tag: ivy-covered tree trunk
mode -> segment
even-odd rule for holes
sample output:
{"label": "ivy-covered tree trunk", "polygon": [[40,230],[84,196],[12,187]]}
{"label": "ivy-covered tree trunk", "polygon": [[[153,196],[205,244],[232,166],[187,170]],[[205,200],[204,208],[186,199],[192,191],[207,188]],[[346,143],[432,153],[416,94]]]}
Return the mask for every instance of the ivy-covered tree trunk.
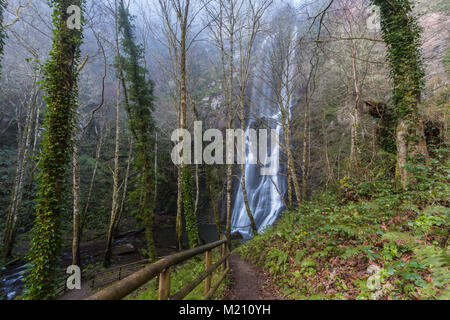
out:
{"label": "ivy-covered tree trunk", "polygon": [[424,71],[422,58],[420,50],[422,29],[413,13],[414,1],[406,0],[372,0],[372,2],[380,8],[381,16],[381,25],[383,33],[383,38],[387,46],[387,59],[390,65],[393,86],[392,101],[395,108],[395,115],[397,123],[397,176],[403,188],[407,188],[416,181],[415,176],[407,168],[426,160],[428,155],[424,134],[424,126],[419,114],[419,105],[424,84]]}
{"label": "ivy-covered tree trunk", "polygon": [[183,229],[182,212],[183,207],[182,186],[182,166],[178,164],[177,171],[177,204],[176,225],[177,250],[181,251],[183,250],[182,245],[182,233]]}
{"label": "ivy-covered tree trunk", "polygon": [[[156,254],[152,232],[153,222],[153,157],[151,147],[154,145],[153,140],[153,135],[154,125],[152,117],[152,113],[154,109],[154,94],[153,96],[154,85],[153,80],[146,80],[147,70],[139,65],[143,57],[143,49],[140,45],[136,44],[135,28],[131,23],[130,15],[124,4],[123,0],[119,2],[119,30],[122,35],[121,44],[123,49],[124,55],[118,54],[118,60],[119,74],[123,81],[124,93],[126,101],[126,109],[129,120],[129,127],[135,141],[136,151],[136,157],[134,162],[134,166],[139,175],[139,182],[137,191],[142,197],[137,212],[138,217],[142,220],[146,230],[147,253],[148,253],[150,260],[156,260]],[[125,86],[128,82],[129,87]]]}
{"label": "ivy-covered tree trunk", "polygon": [[193,182],[192,171],[189,165],[184,164],[182,170],[182,188],[183,204],[185,216],[186,226],[190,248],[194,248],[200,244],[200,239],[198,231],[197,222],[195,214],[194,201],[194,187]]}
{"label": "ivy-covered tree trunk", "polygon": [[60,238],[59,227],[64,208],[64,193],[67,180],[68,165],[72,151],[72,144],[71,140],[74,127],[75,111],[77,104],[77,85],[78,73],[77,69],[80,59],[80,48],[82,41],[82,31],[77,29],[69,29],[67,22],[70,16],[67,12],[67,8],[71,5],[83,6],[83,0],[52,0],[48,2],[53,6],[53,43],[49,59],[45,65],[44,79],[43,83],[46,94],[47,111],[45,117],[45,127],[40,160],[39,189],[37,199],[36,219],[34,229],[34,234],[29,255],[31,268],[26,283],[27,288],[26,297],[33,299],[51,299],[55,297],[57,259],[60,246]]}

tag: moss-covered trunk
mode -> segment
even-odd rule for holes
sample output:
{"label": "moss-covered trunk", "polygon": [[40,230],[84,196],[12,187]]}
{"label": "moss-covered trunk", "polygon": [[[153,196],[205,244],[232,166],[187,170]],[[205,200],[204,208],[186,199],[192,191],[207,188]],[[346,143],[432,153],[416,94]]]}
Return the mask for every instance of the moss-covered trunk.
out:
{"label": "moss-covered trunk", "polygon": [[32,299],[50,299],[55,297],[55,286],[57,262],[60,245],[59,225],[64,209],[64,194],[68,165],[72,149],[72,144],[71,140],[74,126],[74,116],[77,104],[77,80],[78,76],[77,67],[79,63],[80,51],[80,46],[82,42],[82,30],[69,29],[67,23],[69,16],[66,9],[71,5],[82,6],[83,0],[53,0],[49,2],[54,8],[53,21],[54,28],[53,37],[53,43],[49,60],[45,63],[44,86],[46,97],[47,109],[45,119],[45,128],[40,161],[39,189],[37,199],[36,219],[30,253],[31,270],[27,278],[26,286],[28,290],[26,296]]}
{"label": "moss-covered trunk", "polygon": [[422,30],[413,11],[415,1],[405,0],[393,0],[389,1],[371,0],[375,5],[379,6],[381,14],[381,23],[383,34],[383,38],[387,46],[387,59],[390,66],[393,85],[392,101],[395,109],[395,116],[397,123],[397,177],[402,187],[406,188],[412,185],[416,180],[412,171],[408,170],[428,158],[428,154],[424,134],[424,127],[419,112],[419,105],[424,84],[424,68],[420,49]]}

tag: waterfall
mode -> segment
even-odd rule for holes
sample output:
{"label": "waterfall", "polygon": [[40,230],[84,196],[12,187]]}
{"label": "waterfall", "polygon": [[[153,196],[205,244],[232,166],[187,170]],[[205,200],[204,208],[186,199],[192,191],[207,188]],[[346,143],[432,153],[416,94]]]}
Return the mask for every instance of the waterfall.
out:
{"label": "waterfall", "polygon": [[[281,167],[279,163],[272,163],[269,161],[266,167],[270,167],[277,173],[273,176],[267,175],[261,175],[261,169],[259,165],[249,164],[253,162],[251,158],[255,158],[258,156],[250,146],[250,139],[246,138],[246,150],[245,161],[246,163],[244,167],[246,179],[245,183],[248,197],[248,202],[256,224],[259,234],[267,227],[271,225],[276,221],[280,214],[285,208],[282,197],[286,191],[286,177],[282,175]],[[232,229],[232,233],[239,232],[244,239],[250,239],[253,233],[244,200],[241,183],[235,198],[231,221]],[[277,142],[276,146],[270,146],[271,159],[279,159],[280,147]],[[277,136],[281,136],[282,128],[279,124],[276,127]],[[276,119],[277,115],[273,115],[271,119]],[[247,133],[251,126],[251,123],[247,129]]]}
{"label": "waterfall", "polygon": [[[260,166],[252,164],[258,156],[257,152],[249,138],[249,131],[262,118],[266,126],[276,130],[278,137],[283,137],[281,110],[288,114],[290,119],[294,99],[296,84],[298,84],[298,70],[296,70],[296,40],[299,36],[299,28],[295,17],[288,12],[281,12],[281,18],[275,20],[276,32],[274,37],[269,36],[264,38],[258,52],[259,63],[255,66],[251,96],[251,114],[257,115],[257,119],[250,114],[248,122],[245,149],[245,181],[249,204],[259,233],[263,232],[266,228],[274,223],[285,208],[284,198],[287,192],[287,184],[286,169],[278,160],[281,153],[281,147],[279,143],[272,142],[265,159],[273,159],[277,163],[266,163],[266,167],[271,167],[276,175],[266,176],[260,174]],[[231,221],[231,227],[232,233],[240,233],[245,240],[251,239],[253,234],[243,196],[242,187],[240,183],[235,198]],[[268,79],[268,73],[262,68],[266,68],[265,59],[274,59],[278,59],[276,63],[268,64],[278,69],[272,70],[278,76]],[[277,23],[288,20],[292,23]],[[274,87],[280,90],[277,96]],[[264,162],[259,153],[259,162]],[[287,121],[285,116],[282,121]]]}
{"label": "waterfall", "polygon": [[[259,233],[263,232],[265,228],[272,225],[278,218],[281,212],[285,210],[284,202],[282,198],[286,193],[287,185],[287,181],[286,177],[283,173],[284,169],[280,164],[279,159],[281,148],[278,142],[273,145],[271,142],[266,155],[266,159],[259,158],[261,163],[266,163],[265,167],[270,168],[277,174],[273,175],[261,175],[261,165],[249,164],[255,163],[255,159],[258,159],[257,148],[252,148],[249,136],[249,131],[258,121],[250,117],[247,128],[245,146],[245,163],[244,167],[246,179],[245,182],[248,198],[248,202],[256,224]],[[281,116],[281,112],[273,112],[278,109],[268,100],[272,89],[263,81],[259,81],[262,83],[255,84],[252,90],[253,108],[253,112],[263,116],[267,125],[276,131],[278,137],[282,137],[282,126],[279,121]],[[239,187],[234,201],[234,205],[232,213],[231,226],[232,233],[240,233],[244,240],[252,239],[253,233],[244,200],[241,183],[239,183]],[[270,161],[263,161],[271,159],[274,163]],[[268,139],[270,140],[270,133]]]}

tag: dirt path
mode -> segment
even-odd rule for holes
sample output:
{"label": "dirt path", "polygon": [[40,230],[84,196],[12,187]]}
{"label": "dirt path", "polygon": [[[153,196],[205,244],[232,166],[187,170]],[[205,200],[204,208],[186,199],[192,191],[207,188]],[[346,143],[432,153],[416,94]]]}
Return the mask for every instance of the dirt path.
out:
{"label": "dirt path", "polygon": [[231,284],[226,300],[277,300],[281,298],[276,294],[274,289],[270,287],[267,276],[255,266],[241,259],[239,255],[234,254],[230,257],[229,261],[231,269]]}

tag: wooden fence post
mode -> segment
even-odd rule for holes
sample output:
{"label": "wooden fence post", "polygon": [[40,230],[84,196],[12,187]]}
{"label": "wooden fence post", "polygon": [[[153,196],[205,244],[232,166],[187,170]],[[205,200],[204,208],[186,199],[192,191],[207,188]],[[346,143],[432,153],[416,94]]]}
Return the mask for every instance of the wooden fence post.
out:
{"label": "wooden fence post", "polygon": [[[221,257],[224,257],[227,253],[227,243],[223,243],[221,247]],[[228,265],[228,259],[225,260],[222,266],[222,271],[223,273],[226,269]],[[225,235],[221,235],[221,240],[225,240],[226,239]]]}
{"label": "wooden fence post", "polygon": [[158,300],[168,300],[168,299],[170,292],[170,282],[171,266],[160,273],[159,282]]}
{"label": "wooden fence post", "polygon": [[[205,270],[208,270],[211,266],[212,250],[208,250],[205,254]],[[205,296],[207,295],[211,287],[211,285],[212,273],[205,278],[204,295]]]}

